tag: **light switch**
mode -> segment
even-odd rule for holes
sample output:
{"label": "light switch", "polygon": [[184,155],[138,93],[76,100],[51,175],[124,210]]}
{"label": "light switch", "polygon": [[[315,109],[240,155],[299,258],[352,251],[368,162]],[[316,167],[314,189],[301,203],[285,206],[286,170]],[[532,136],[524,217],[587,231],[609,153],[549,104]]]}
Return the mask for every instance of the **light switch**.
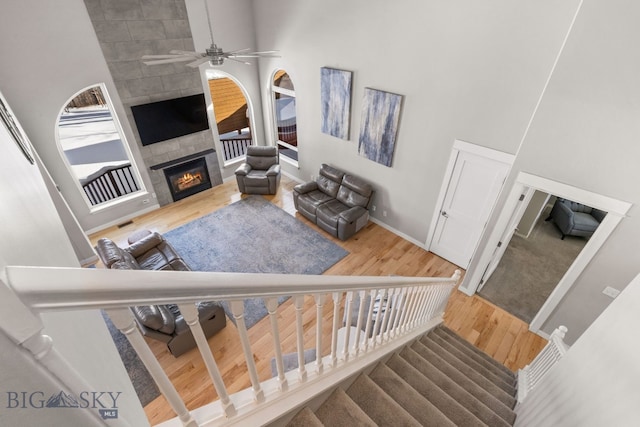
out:
{"label": "light switch", "polygon": [[619,295],[620,291],[609,286],[608,286],[603,290],[603,294],[604,294],[612,298],[616,298]]}

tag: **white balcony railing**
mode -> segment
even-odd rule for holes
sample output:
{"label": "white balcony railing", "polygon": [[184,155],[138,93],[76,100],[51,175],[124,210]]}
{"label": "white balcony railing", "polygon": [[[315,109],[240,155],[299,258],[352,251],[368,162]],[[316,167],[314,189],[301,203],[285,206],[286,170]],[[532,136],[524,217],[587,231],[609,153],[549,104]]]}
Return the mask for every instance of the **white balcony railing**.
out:
{"label": "white balcony railing", "polygon": [[517,399],[520,404],[523,401],[530,391],[534,389],[539,382],[549,371],[566,353],[568,349],[568,345],[563,340],[568,329],[564,326],[559,326],[551,335],[547,344],[531,363],[518,371],[518,394]]}
{"label": "white balcony railing", "polygon": [[[256,425],[270,422],[322,391],[358,372],[362,368],[417,337],[440,322],[450,294],[460,277],[459,271],[449,278],[368,277],[348,276],[274,275],[198,272],[118,271],[93,269],[27,267],[7,267],[7,280],[18,299],[33,312],[76,310],[92,308],[105,310],[119,329],[125,334],[158,385],[159,389],[178,416],[161,425],[203,426],[208,425]],[[176,303],[190,327],[219,399],[193,411],[188,411],[185,404],[137,328],[130,306]],[[233,312],[251,383],[251,388],[234,394],[229,394],[199,322],[195,302],[205,300],[228,301]],[[265,381],[259,380],[244,320],[244,298],[264,298],[269,313],[278,377]],[[25,318],[21,325],[23,335],[32,334],[21,341],[23,346],[32,353],[73,391],[88,388],[52,348],[51,339],[41,333],[41,327]],[[291,296],[296,312],[296,335],[299,369],[284,373],[281,344],[281,329],[278,320],[278,297]],[[316,314],[315,328],[317,359],[305,366],[303,336],[314,332],[303,329],[303,302],[305,298],[314,298]],[[353,301],[357,296],[361,301],[370,300],[369,304],[359,304],[355,327],[343,327],[344,313],[351,314]],[[324,322],[331,324],[331,349],[329,354],[322,355]],[[333,318],[328,320],[323,314],[323,305],[334,302]],[[115,425],[127,425],[126,420],[120,419]]]}

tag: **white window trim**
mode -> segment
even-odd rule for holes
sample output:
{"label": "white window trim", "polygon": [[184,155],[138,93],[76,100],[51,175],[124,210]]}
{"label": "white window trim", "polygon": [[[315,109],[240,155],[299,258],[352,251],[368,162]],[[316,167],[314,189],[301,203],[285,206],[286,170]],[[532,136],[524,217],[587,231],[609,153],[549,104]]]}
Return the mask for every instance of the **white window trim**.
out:
{"label": "white window trim", "polygon": [[[283,141],[278,138],[278,129],[276,111],[275,98],[274,93],[279,93],[296,99],[295,90],[286,89],[275,85],[273,81],[276,72],[283,69],[277,69],[272,74],[270,80],[270,87],[271,109],[271,120],[273,131],[273,137],[276,142],[275,146],[281,145],[286,147],[298,153],[299,153],[298,147],[295,147]],[[279,159],[297,167],[299,167],[299,161],[283,154],[279,154]],[[296,110],[296,121],[297,119],[297,108]]]}
{"label": "white window trim", "polygon": [[[126,202],[143,194],[148,194],[143,180],[140,174],[138,166],[132,153],[124,131],[113,107],[113,103],[106,87],[105,83],[97,83],[88,86],[77,92],[69,98],[59,111],[56,123],[55,139],[58,150],[63,162],[74,182],[77,189],[88,208],[91,215],[122,203]],[[137,181],[139,187],[138,191],[95,205],[92,205],[79,180],[66,157],[60,141],[59,128],[60,119],[64,110],[70,101],[80,94],[94,87],[99,87],[110,111],[114,124],[119,135],[125,151],[127,153],[134,177]]]}

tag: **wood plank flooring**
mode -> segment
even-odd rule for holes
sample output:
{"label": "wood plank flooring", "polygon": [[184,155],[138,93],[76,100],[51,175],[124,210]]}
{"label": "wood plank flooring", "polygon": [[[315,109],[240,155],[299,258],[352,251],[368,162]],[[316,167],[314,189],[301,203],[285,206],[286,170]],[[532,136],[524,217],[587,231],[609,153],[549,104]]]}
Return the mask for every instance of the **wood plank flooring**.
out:
{"label": "wood plank flooring", "polygon": [[[544,339],[528,331],[528,325],[478,296],[469,297],[455,289],[445,312],[445,324],[467,340],[513,370],[517,370],[530,362],[546,343]],[[331,239],[351,253],[324,273],[334,275],[357,275],[380,276],[392,275],[413,276],[451,276],[457,267],[443,259],[418,247],[374,223],[370,223],[347,242]],[[145,228],[163,233],[239,200],[241,196],[234,180],[133,219],[131,224],[120,227],[114,226],[89,236],[93,245],[100,237],[108,237],[126,247],[128,236],[138,230]],[[217,396],[198,351],[194,349],[177,358],[173,357],[162,342],[146,339],[190,410],[215,400]],[[230,394],[250,386],[236,329],[232,322],[228,320],[226,328],[208,340]],[[270,361],[273,355],[269,318],[264,318],[248,331],[260,379],[265,380],[271,377]],[[295,352],[295,311],[290,300],[281,305],[278,316],[284,353]],[[273,203],[313,228],[330,237],[295,211],[291,194],[296,182],[283,176],[277,196],[264,196]],[[152,426],[176,416],[161,395],[144,408]],[[315,348],[315,304],[311,297],[306,297],[303,319],[305,330],[305,348]],[[328,297],[323,309],[324,322],[322,355],[329,354],[333,301]]]}

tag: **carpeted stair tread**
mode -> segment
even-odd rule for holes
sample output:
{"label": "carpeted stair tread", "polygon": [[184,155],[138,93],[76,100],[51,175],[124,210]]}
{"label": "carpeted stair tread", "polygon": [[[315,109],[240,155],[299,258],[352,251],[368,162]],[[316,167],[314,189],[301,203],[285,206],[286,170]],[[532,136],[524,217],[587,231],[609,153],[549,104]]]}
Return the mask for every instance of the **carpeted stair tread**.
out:
{"label": "carpeted stair tread", "polygon": [[324,425],[316,416],[310,408],[306,407],[297,413],[295,417],[287,424],[287,427],[323,427]]}
{"label": "carpeted stair tread", "polygon": [[436,407],[456,425],[468,427],[477,426],[487,426],[459,403],[440,388],[424,375],[396,353],[385,364],[394,371],[410,385],[427,399],[431,401]]}
{"label": "carpeted stair tread", "polygon": [[459,347],[459,344],[448,335],[444,333],[444,336],[440,335],[437,330],[432,330],[427,336],[431,339],[433,339],[455,356],[463,360],[471,366],[478,369],[490,378],[494,378],[512,387],[515,387],[515,376],[512,372],[507,373],[497,368],[483,359],[479,358],[476,353],[463,347]]}
{"label": "carpeted stair tread", "polygon": [[318,409],[315,414],[322,424],[334,427],[350,427],[355,426],[372,427],[377,425],[341,388],[337,388]]}
{"label": "carpeted stair tread", "polygon": [[428,425],[434,427],[452,427],[456,425],[451,421],[428,400],[412,387],[390,368],[384,364],[379,364],[369,375],[370,378],[422,425]]}
{"label": "carpeted stair tread", "polygon": [[400,356],[418,370],[435,384],[461,404],[483,422],[490,426],[509,427],[511,424],[493,411],[482,402],[463,388],[453,380],[449,378],[436,367],[423,358],[409,347],[405,347],[400,353]]}
{"label": "carpeted stair tread", "polygon": [[483,363],[487,366],[490,366],[494,370],[514,380],[516,377],[514,373],[505,366],[464,339],[456,334],[452,331],[444,326],[441,326],[434,329],[434,332],[460,349],[465,351],[473,358],[477,361]]}
{"label": "carpeted stair tread", "polygon": [[391,425],[412,426],[418,427],[422,425],[414,418],[400,405],[372,380],[368,376],[361,374],[346,392],[349,397],[378,425],[385,426]]}
{"label": "carpeted stair tread", "polygon": [[[472,359],[449,343],[433,333],[429,333],[426,337],[423,337],[419,340],[426,345],[427,342],[432,343],[443,349],[439,352],[434,349],[440,355],[448,360],[450,358],[456,358],[464,364],[473,369],[491,381],[499,387],[511,395],[515,395],[516,390],[513,385],[506,382],[500,377],[476,362]],[[443,356],[442,351],[448,353],[448,356]]]}
{"label": "carpeted stair tread", "polygon": [[[511,410],[515,407],[516,399],[476,372],[469,368],[463,372],[455,366],[448,362],[452,361],[445,359],[420,342],[415,342],[411,345],[411,349],[438,368],[442,372],[450,378],[462,386],[473,395],[495,411],[509,421]],[[501,403],[503,407],[499,407]]]}

